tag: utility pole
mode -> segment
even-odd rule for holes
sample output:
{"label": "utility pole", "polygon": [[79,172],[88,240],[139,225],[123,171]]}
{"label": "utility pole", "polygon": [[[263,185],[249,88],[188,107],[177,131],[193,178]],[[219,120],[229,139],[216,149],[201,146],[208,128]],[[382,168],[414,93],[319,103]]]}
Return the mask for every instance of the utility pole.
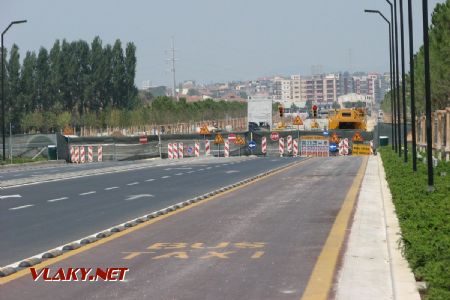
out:
{"label": "utility pole", "polygon": [[175,61],[177,60],[175,57],[175,51],[174,40],[174,36],[172,36],[172,46],[170,50],[171,58],[167,59],[167,60],[171,62],[171,70],[173,78],[173,97],[178,100],[179,100],[178,95],[176,92],[176,76]]}

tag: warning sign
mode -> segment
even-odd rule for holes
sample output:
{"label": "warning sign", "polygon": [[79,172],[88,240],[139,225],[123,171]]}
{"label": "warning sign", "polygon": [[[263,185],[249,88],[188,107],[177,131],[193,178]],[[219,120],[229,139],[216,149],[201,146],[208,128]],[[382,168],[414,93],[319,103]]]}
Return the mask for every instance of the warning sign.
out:
{"label": "warning sign", "polygon": [[357,131],[352,138],[352,141],[355,142],[363,142],[364,140],[359,131]]}
{"label": "warning sign", "polygon": [[328,139],[322,136],[302,136],[300,140],[300,151],[302,156],[323,157],[328,157],[329,155],[329,143]]}
{"label": "warning sign", "polygon": [[209,132],[207,125],[203,125],[200,130],[200,134],[203,135],[208,135],[210,134],[210,130]]}
{"label": "warning sign", "polygon": [[243,137],[241,135],[237,135],[235,141],[233,142],[237,145],[245,145],[245,141]]}
{"label": "warning sign", "polygon": [[224,144],[224,140],[222,135],[221,134],[217,134],[215,137],[214,144]]}
{"label": "warning sign", "polygon": [[353,144],[352,153],[352,155],[370,155],[371,153],[371,149],[370,145],[366,144]]}
{"label": "warning sign", "polygon": [[293,125],[297,125],[298,126],[303,125],[303,122],[301,118],[299,117],[301,116],[296,116],[296,117],[293,122]]}

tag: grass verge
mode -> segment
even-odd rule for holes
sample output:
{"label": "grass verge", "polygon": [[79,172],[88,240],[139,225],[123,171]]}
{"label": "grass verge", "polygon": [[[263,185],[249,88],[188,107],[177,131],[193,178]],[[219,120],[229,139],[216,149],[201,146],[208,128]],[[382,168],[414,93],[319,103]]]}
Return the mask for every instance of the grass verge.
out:
{"label": "grass verge", "polygon": [[408,160],[408,164],[404,162],[390,147],[384,147],[380,150],[387,178],[402,231],[403,252],[418,281],[427,281],[428,288],[423,298],[429,300],[450,300],[450,163],[441,162],[434,170],[435,180],[435,192],[428,192],[427,185],[427,165],[418,160],[418,170],[416,174],[412,170],[411,156]]}

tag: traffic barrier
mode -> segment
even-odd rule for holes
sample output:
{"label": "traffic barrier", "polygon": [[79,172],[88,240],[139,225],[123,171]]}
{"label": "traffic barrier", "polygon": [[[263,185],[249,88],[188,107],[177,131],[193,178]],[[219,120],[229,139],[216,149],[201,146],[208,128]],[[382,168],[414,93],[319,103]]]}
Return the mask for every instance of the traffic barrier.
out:
{"label": "traffic barrier", "polygon": [[79,151],[79,149],[80,151],[79,146],[75,146],[74,149],[75,147],[75,158],[74,162],[78,164],[79,162],[80,156]]}
{"label": "traffic barrier", "polygon": [[205,155],[208,156],[210,155],[210,142],[211,141],[207,140],[205,142]]}
{"label": "traffic barrier", "polygon": [[261,150],[263,154],[266,154],[267,152],[267,140],[265,136],[263,136],[262,139]]}
{"label": "traffic barrier", "polygon": [[173,159],[173,147],[172,143],[168,143],[168,159]]}
{"label": "traffic barrier", "polygon": [[293,136],[289,135],[287,137],[287,149],[288,153],[291,153],[292,151],[292,137]]}
{"label": "traffic barrier", "polygon": [[74,163],[76,159],[74,146],[71,146],[70,149],[70,159],[72,163]]}
{"label": "traffic barrier", "polygon": [[184,152],[183,154],[184,148],[184,147],[183,143],[179,143],[178,146],[179,154],[178,152],[178,156],[181,160],[184,156]]}
{"label": "traffic barrier", "polygon": [[195,143],[194,156],[197,157],[201,156],[199,155],[200,153],[200,143],[196,142]]}
{"label": "traffic barrier", "polygon": [[85,150],[85,146],[80,146],[80,163],[85,163],[85,157],[86,159]]}
{"label": "traffic barrier", "polygon": [[98,156],[97,158],[98,162],[102,162],[102,145],[98,145],[98,150],[97,148],[98,152]]}
{"label": "traffic barrier", "polygon": [[173,159],[178,159],[178,145],[177,143],[173,143]]}
{"label": "traffic barrier", "polygon": [[370,143],[370,154],[373,155],[374,154],[374,150],[373,152],[374,148],[373,140],[371,140]]}
{"label": "traffic barrier", "polygon": [[341,140],[341,142],[339,144],[339,155],[345,155],[343,156],[348,155],[349,150],[347,149],[349,149],[348,140],[346,137],[345,139]]}
{"label": "traffic barrier", "polygon": [[280,157],[282,157],[283,156],[285,147],[284,142],[284,138],[279,138],[279,149]]}
{"label": "traffic barrier", "polygon": [[88,146],[88,162],[93,162],[93,146]]}
{"label": "traffic barrier", "polygon": [[224,157],[229,157],[229,141],[227,140],[225,140],[224,145]]}
{"label": "traffic barrier", "polygon": [[298,156],[298,140],[294,140],[293,143],[293,156],[296,157]]}

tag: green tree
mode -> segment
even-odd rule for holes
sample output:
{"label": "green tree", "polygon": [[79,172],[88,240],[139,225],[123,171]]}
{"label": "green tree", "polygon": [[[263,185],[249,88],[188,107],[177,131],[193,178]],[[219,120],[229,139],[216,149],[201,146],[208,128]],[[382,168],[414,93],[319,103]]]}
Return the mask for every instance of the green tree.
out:
{"label": "green tree", "polygon": [[36,64],[36,75],[35,80],[36,98],[34,104],[34,108],[40,109],[47,110],[52,106],[51,85],[51,79],[50,64],[49,59],[48,52],[45,48],[41,47],[38,54]]}

